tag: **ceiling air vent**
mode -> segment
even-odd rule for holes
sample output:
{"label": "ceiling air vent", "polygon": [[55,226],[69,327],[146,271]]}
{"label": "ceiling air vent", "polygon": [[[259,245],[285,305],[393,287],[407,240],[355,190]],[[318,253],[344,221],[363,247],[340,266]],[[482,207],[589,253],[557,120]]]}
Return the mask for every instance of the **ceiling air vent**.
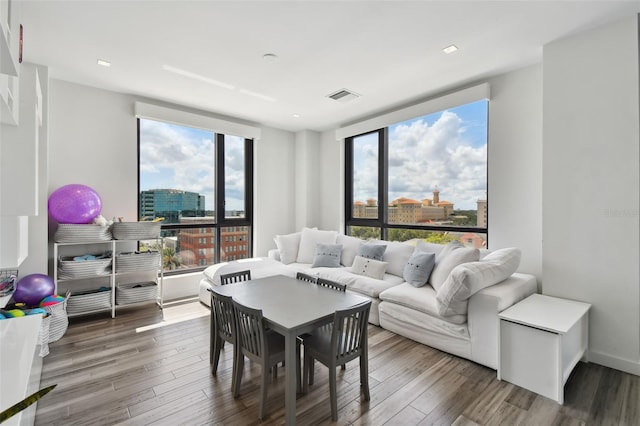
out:
{"label": "ceiling air vent", "polygon": [[346,89],[342,89],[338,91],[331,94],[327,95],[327,97],[340,102],[347,102],[357,98],[361,96],[360,95],[354,92],[350,91]]}

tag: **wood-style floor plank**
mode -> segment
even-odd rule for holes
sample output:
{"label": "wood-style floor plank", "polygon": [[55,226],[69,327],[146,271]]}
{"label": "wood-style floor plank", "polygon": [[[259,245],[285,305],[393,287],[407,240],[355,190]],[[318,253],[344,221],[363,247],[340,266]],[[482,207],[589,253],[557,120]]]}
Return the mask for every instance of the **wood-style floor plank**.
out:
{"label": "wood-style floor plank", "polygon": [[[211,374],[209,362],[209,317],[207,308],[196,302],[162,311],[153,306],[121,311],[116,319],[103,315],[72,319],[67,333],[61,340],[50,345],[50,354],[44,358],[41,386],[57,383],[57,388],[39,401],[36,414],[36,425],[156,425],[284,425],[284,378],[282,367],[278,371],[278,377],[269,384],[266,418],[262,422],[257,419],[261,369],[256,363],[245,362],[240,397],[235,399],[231,396],[232,345],[224,345],[216,377]],[[501,425],[640,425],[640,377],[592,364],[579,363],[565,387],[565,405],[561,406],[551,400],[504,381],[498,381],[494,370],[417,343],[375,326],[369,325],[369,377],[371,401],[363,401],[357,359],[337,374],[339,425],[445,425],[468,426]],[[306,395],[299,395],[297,401],[297,422],[301,425],[331,425],[327,368],[316,362],[314,383]],[[180,321],[182,316],[191,312],[193,317]]]}

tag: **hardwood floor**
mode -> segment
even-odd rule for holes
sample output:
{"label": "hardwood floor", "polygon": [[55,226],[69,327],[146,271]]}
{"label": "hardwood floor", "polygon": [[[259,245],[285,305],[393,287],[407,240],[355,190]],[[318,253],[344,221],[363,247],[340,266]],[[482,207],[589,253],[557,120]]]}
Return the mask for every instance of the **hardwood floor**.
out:
{"label": "hardwood floor", "polygon": [[[240,425],[284,423],[284,371],[270,384],[266,418],[262,423],[257,419],[260,376],[260,367],[246,361],[240,397],[235,400],[231,395],[232,346],[225,345],[216,378],[209,371],[209,318],[205,307],[196,302],[175,308],[182,313],[163,322],[163,312],[153,306],[120,311],[116,319],[99,316],[72,319],[66,335],[59,341],[50,345],[50,353],[44,360],[41,387],[57,383],[57,388],[38,402],[36,425]],[[361,402],[357,361],[350,363],[345,371],[338,370],[338,390],[339,424],[368,425],[640,425],[640,378],[595,364],[579,364],[566,385],[564,406],[506,382],[496,380],[496,371],[417,343],[375,326],[369,325],[369,366],[371,401]],[[315,382],[308,394],[297,399],[297,422],[301,425],[331,424],[327,368],[316,362]],[[189,320],[183,312],[205,313]],[[164,315],[169,316],[173,308],[165,308]]]}

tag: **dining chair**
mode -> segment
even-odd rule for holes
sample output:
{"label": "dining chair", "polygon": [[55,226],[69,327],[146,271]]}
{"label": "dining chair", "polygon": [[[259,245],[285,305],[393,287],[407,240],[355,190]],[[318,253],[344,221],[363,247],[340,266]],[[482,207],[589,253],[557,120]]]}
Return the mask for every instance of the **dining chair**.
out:
{"label": "dining chair", "polygon": [[213,289],[209,288],[211,295],[211,319],[210,342],[210,362],[212,375],[216,377],[221,351],[225,341],[233,344],[232,390],[234,389],[234,383],[237,372],[237,367],[236,363],[238,346],[237,341],[236,323],[232,297],[223,295],[218,293]]}
{"label": "dining chair", "polygon": [[[265,412],[267,399],[268,375],[269,368],[273,368],[273,377],[277,375],[276,365],[285,360],[285,338],[280,334],[267,328],[264,321],[262,310],[248,307],[241,304],[234,300],[233,302],[236,321],[238,340],[238,347],[236,364],[237,370],[233,393],[234,399],[240,395],[241,381],[243,373],[245,356],[252,361],[260,364],[262,369],[261,393],[259,407],[259,419],[262,420],[265,416]],[[299,342],[297,342],[296,352],[298,361],[296,367],[296,375],[297,389],[301,390],[299,363]]]}
{"label": "dining chair", "polygon": [[344,292],[346,291],[346,285],[341,283],[336,282],[328,279],[322,278],[318,278],[317,280],[317,284],[321,286],[325,287]]}
{"label": "dining chair", "polygon": [[251,280],[251,270],[242,270],[244,271],[233,272],[235,273],[221,274],[220,277],[221,285],[223,285],[241,282]]}
{"label": "dining chair", "polygon": [[296,279],[307,282],[315,284],[317,284],[318,278],[317,276],[314,276],[300,272],[298,272],[296,276]]}
{"label": "dining chair", "polygon": [[365,401],[370,401],[370,396],[368,378],[368,344],[367,333],[368,319],[372,301],[367,301],[350,308],[335,311],[333,327],[329,328],[321,327],[304,339],[303,388],[303,393],[308,393],[308,386],[313,384],[314,374],[314,360],[317,360],[329,368],[330,398],[332,421],[337,421],[338,417],[337,413],[336,370],[338,365],[342,365],[356,358],[360,360],[360,382],[363,389]]}

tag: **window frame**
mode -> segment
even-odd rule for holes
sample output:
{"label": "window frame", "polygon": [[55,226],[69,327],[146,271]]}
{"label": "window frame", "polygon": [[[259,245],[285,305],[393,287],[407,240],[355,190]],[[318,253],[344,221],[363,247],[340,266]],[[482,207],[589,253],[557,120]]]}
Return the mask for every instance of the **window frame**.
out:
{"label": "window frame", "polygon": [[[213,265],[221,262],[222,236],[222,230],[227,227],[248,226],[248,254],[252,256],[253,244],[253,150],[254,142],[252,138],[243,137],[244,143],[245,190],[244,194],[245,212],[244,218],[227,218],[225,210],[225,145],[225,134],[209,129],[214,135],[215,139],[215,157],[211,160],[215,162],[215,198],[214,202],[216,215],[213,220],[200,222],[196,224],[178,223],[161,225],[161,231],[169,231],[185,229],[198,229],[209,228],[215,229],[214,258]],[[137,206],[137,216],[140,217],[140,196],[141,192],[140,183],[140,122],[141,118],[148,118],[139,116],[136,118],[137,124],[137,158],[138,170],[137,195],[138,199]],[[167,270],[163,272],[164,276],[179,275],[202,271],[211,265],[205,265],[181,270]],[[171,123],[187,127],[194,127],[188,124]],[[167,122],[161,119],[149,118],[156,121]]]}
{"label": "window frame", "polygon": [[[389,130],[389,126],[344,138],[345,174],[345,210],[344,233],[349,236],[349,228],[354,226],[380,228],[380,239],[387,240],[390,229],[403,229],[440,232],[473,233],[485,234],[487,247],[489,243],[488,225],[489,219],[488,195],[486,202],[487,218],[485,227],[459,226],[433,225],[401,224],[388,222],[388,198]],[[354,139],[378,132],[378,215],[377,219],[353,218],[354,189],[353,184],[354,163],[353,146]],[[488,134],[487,136],[487,179],[486,186],[488,194],[489,147]],[[489,109],[487,108],[487,122]]]}

